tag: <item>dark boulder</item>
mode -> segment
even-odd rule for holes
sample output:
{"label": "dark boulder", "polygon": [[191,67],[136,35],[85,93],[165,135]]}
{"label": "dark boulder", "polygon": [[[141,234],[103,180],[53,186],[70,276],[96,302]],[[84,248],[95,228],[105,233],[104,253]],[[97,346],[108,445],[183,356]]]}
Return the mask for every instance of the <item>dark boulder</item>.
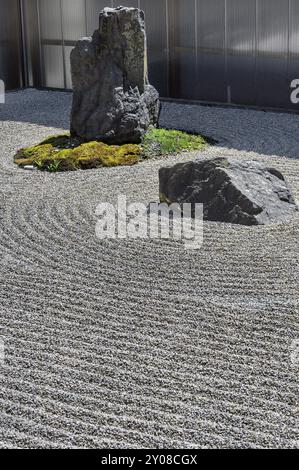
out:
{"label": "dark boulder", "polygon": [[209,160],[197,161],[178,164],[172,167],[160,169],[160,196],[161,202],[174,203],[203,203],[204,220],[216,221],[247,225],[263,225],[268,223],[285,221],[296,213],[298,209],[290,189],[283,176],[278,170],[270,168],[257,161],[238,161],[227,158],[217,158]]}
{"label": "dark boulder", "polygon": [[71,134],[88,141],[95,140],[116,144],[140,142],[141,138],[151,125],[156,125],[158,121],[160,108],[158,92],[148,82],[146,37],[144,19],[144,14],[139,9],[119,7],[115,9],[106,8],[100,13],[99,22],[99,29],[95,31],[92,38],[82,38],[71,52],[71,65],[73,89],[73,102],[71,118]]}

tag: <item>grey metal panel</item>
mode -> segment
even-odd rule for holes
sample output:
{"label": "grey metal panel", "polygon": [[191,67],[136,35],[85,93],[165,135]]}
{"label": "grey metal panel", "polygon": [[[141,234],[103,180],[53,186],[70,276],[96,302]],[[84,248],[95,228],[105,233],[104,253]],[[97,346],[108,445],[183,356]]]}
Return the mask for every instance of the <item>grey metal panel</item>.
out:
{"label": "grey metal panel", "polygon": [[13,89],[22,86],[22,66],[20,24],[20,17],[19,2],[16,0],[11,0],[9,1],[1,1],[0,4],[0,79],[4,81],[6,89]]}
{"label": "grey metal panel", "polygon": [[257,3],[258,7],[257,12],[257,98],[256,105],[283,107],[289,105],[289,87],[287,79],[288,57],[288,29],[289,21],[288,0],[259,0]]}
{"label": "grey metal panel", "polygon": [[62,22],[62,0],[51,0],[51,3],[47,0],[39,0],[39,11],[40,23],[41,41],[43,68],[43,86],[57,88],[65,88],[65,67],[63,45]]}
{"label": "grey metal panel", "polygon": [[[82,37],[87,36],[87,17],[86,4],[85,0],[62,0],[61,8],[62,10],[62,28],[64,61],[65,83],[65,87],[69,89],[72,87],[71,78],[70,53],[76,41]],[[73,42],[73,45],[68,44]]]}
{"label": "grey metal panel", "polygon": [[138,0],[115,0],[113,1],[112,2],[114,7],[122,6],[127,7],[131,7],[138,8],[139,6]]}
{"label": "grey metal panel", "polygon": [[[40,85],[40,68],[44,69],[44,86],[71,87],[69,56],[73,43],[80,37],[92,33],[97,28],[99,11],[106,6],[137,6],[145,10],[148,38],[148,47],[150,80],[158,89],[162,96],[210,101],[227,102],[299,109],[290,103],[290,81],[299,77],[299,0],[109,0],[23,0],[24,8],[29,84]],[[4,70],[12,85],[18,87],[20,67],[17,0],[0,2],[0,72]],[[39,22],[41,34],[42,48],[39,48]],[[7,58],[15,57],[16,68]],[[38,22],[36,3],[40,5]]]}
{"label": "grey metal panel", "polygon": [[70,56],[73,46],[65,46],[64,49],[64,54],[66,65],[65,69],[66,71],[66,88],[71,90],[72,86],[71,73]]}
{"label": "grey metal panel", "polygon": [[87,35],[86,12],[86,7],[85,0],[62,0],[62,21],[63,37],[64,41],[75,41],[82,37]]}
{"label": "grey metal panel", "polygon": [[41,52],[41,48],[39,34],[38,0],[22,0],[24,20],[24,32],[26,52],[25,52],[27,61],[26,82],[27,86],[42,86],[42,75]]}
{"label": "grey metal panel", "polygon": [[196,74],[196,42],[195,11],[196,0],[184,0],[183,2],[179,0],[168,0],[169,12],[169,43],[170,65],[170,96],[183,99],[192,99],[196,98],[196,87],[194,81]]}
{"label": "grey metal panel", "polygon": [[42,39],[46,41],[51,40],[62,40],[62,29],[61,6],[61,0],[39,0],[40,17],[41,35]]}
{"label": "grey metal panel", "polygon": [[225,5],[225,0],[197,0],[197,44],[198,48],[197,63],[197,83],[192,85],[197,87],[197,99],[210,101],[227,102],[227,97],[226,57],[225,54],[225,18],[226,14]]}
{"label": "grey metal panel", "polygon": [[65,88],[64,68],[63,57],[63,50],[61,46],[49,45],[43,45],[44,65],[44,79],[43,84],[45,87],[58,88]]}
{"label": "grey metal panel", "polygon": [[226,25],[227,70],[228,101],[237,104],[243,104],[254,105],[256,100],[255,64],[256,64],[255,48],[256,44],[256,0],[227,0]]}
{"label": "grey metal panel", "polygon": [[111,7],[112,5],[112,1],[108,0],[86,0],[86,6],[87,28],[87,35],[90,36],[92,35],[94,31],[98,28],[99,20],[99,12],[105,8],[106,7]]}
{"label": "grey metal panel", "polygon": [[145,18],[147,34],[148,52],[149,74],[150,83],[154,85],[158,90],[161,96],[165,97],[168,96],[168,52],[167,29],[167,15],[166,0],[141,0],[140,7],[145,12]]}

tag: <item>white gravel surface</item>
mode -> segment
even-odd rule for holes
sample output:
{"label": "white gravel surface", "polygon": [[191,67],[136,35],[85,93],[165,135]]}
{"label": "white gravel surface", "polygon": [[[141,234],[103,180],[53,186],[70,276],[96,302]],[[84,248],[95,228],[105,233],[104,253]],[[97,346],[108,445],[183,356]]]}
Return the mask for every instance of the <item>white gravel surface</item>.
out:
{"label": "white gravel surface", "polygon": [[[126,194],[129,201],[156,201],[158,197],[158,170],[161,165],[197,156],[179,156],[146,162],[136,166],[52,174],[18,169],[11,160],[17,148],[32,144],[49,135],[68,128],[71,94],[67,93],[28,90],[7,95],[7,104],[0,106],[0,227],[1,231],[0,336],[5,340],[5,360],[0,366],[0,447],[61,448],[65,447],[136,448],[253,448],[299,448],[298,423],[298,368],[290,356],[292,342],[299,338],[298,297],[298,217],[288,224],[252,228],[205,222],[203,248],[196,252],[185,251],[181,242],[169,241],[98,241],[94,235],[95,223],[94,210],[99,202],[114,202],[119,194]],[[218,155],[230,155],[240,159],[256,158],[279,168],[289,180],[295,195],[299,200],[299,117],[294,115],[174,104],[164,104],[161,119],[163,125],[201,132],[218,140],[219,144],[198,155],[200,159]]]}

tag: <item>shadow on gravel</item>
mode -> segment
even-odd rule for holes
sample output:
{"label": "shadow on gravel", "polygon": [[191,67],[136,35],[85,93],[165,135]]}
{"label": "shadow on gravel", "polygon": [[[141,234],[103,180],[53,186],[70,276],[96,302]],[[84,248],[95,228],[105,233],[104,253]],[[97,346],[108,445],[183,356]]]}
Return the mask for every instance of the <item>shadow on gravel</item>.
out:
{"label": "shadow on gravel", "polygon": [[15,92],[8,92],[6,95],[6,103],[0,105],[0,121],[10,121],[34,124],[45,127],[56,127],[60,129],[69,130],[70,123],[69,123],[72,98],[72,93],[68,92],[28,89]]}
{"label": "shadow on gravel", "polygon": [[[160,119],[160,126],[170,129],[175,129],[207,136],[213,145],[223,148],[261,155],[280,156],[292,159],[299,159],[299,115],[214,106],[205,106],[167,102],[163,102]],[[0,121],[11,121],[35,124],[41,126],[69,130],[70,114],[72,98],[72,92],[27,89],[22,91],[7,93],[6,98],[6,103],[0,106]],[[252,154],[251,159],[257,156]]]}
{"label": "shadow on gravel", "polygon": [[259,155],[278,156],[294,159],[299,159],[299,115],[286,113],[259,111],[254,110],[212,106],[188,105],[168,102],[163,104],[160,120],[161,127],[175,128],[192,133],[197,133],[210,137],[216,146],[241,152],[252,153]]}

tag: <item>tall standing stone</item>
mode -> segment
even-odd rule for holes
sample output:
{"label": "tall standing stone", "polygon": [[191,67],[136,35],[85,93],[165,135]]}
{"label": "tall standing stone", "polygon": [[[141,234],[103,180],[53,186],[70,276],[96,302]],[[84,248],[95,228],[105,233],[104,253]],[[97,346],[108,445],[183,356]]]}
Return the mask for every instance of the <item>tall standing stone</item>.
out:
{"label": "tall standing stone", "polygon": [[118,7],[114,9],[106,8],[100,13],[99,22],[99,29],[95,31],[92,37],[80,39],[71,54],[71,65],[73,89],[73,102],[71,118],[71,134],[87,140],[98,140],[113,144],[132,143],[140,142],[141,138],[151,125],[157,125],[160,107],[158,92],[148,83],[147,55],[145,25],[143,12],[135,8]]}

